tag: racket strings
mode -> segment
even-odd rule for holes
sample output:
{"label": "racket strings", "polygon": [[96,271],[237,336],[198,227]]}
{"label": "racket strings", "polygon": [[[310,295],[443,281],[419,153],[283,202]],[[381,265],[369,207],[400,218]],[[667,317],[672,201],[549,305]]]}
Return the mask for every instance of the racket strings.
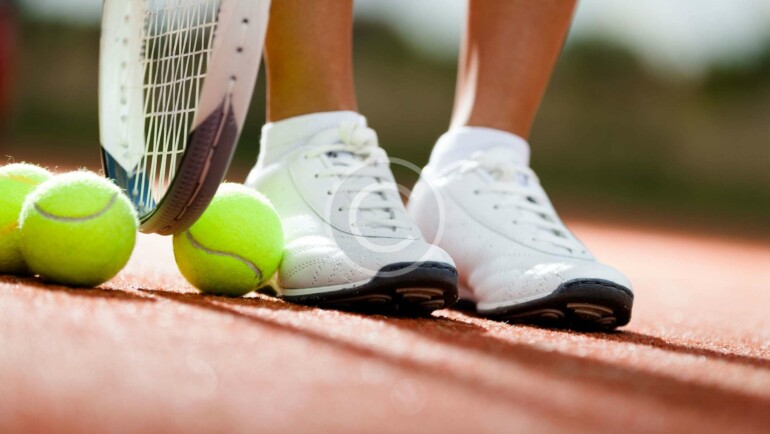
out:
{"label": "racket strings", "polygon": [[144,207],[153,208],[156,200],[164,195],[186,149],[188,136],[193,124],[203,83],[213,48],[213,42],[217,27],[219,0],[144,0],[143,56],[141,62],[141,72],[143,77],[145,153],[140,164],[140,172],[134,182],[134,195]]}

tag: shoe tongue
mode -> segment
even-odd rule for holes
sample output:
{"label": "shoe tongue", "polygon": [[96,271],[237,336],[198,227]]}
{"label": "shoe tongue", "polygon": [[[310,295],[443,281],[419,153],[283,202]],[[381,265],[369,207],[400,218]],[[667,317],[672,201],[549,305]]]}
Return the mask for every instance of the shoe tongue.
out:
{"label": "shoe tongue", "polygon": [[521,156],[515,149],[508,147],[498,146],[500,147],[495,147],[485,152],[487,158],[494,159],[492,160],[497,161],[515,166],[519,166],[526,165]]}
{"label": "shoe tongue", "polygon": [[484,152],[480,157],[485,161],[489,162],[487,175],[488,179],[503,182],[513,182],[518,185],[526,187],[530,184],[530,177],[519,171],[515,170],[516,167],[526,166],[523,162],[521,156],[515,150],[508,147],[496,147]]}

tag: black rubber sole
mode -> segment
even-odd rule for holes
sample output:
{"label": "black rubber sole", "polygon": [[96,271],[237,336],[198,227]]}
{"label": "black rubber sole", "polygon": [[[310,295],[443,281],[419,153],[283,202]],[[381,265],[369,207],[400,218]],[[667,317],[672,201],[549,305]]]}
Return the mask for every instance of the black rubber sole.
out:
{"label": "black rubber sole", "polygon": [[580,330],[610,330],[627,324],[630,320],[633,301],[633,294],[629,289],[611,282],[602,280],[575,280],[563,283],[557,290],[545,297],[516,305],[478,313],[490,319],[516,323],[532,324],[547,327]]}
{"label": "black rubber sole", "polygon": [[458,300],[457,277],[457,270],[448,264],[436,262],[424,262],[422,263],[396,263],[383,268],[366,284],[353,288],[324,293],[299,296],[283,296],[284,300],[299,304],[358,312],[395,314],[413,316],[427,315],[436,310],[450,307]]}

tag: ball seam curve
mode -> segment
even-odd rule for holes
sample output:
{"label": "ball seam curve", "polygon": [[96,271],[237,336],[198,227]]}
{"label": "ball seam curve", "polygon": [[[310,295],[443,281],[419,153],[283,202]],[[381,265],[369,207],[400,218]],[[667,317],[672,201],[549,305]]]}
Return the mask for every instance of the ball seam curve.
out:
{"label": "ball seam curve", "polygon": [[37,203],[34,204],[34,208],[42,217],[59,222],[83,222],[98,218],[108,212],[117,199],[117,193],[114,193],[107,204],[100,210],[93,214],[77,217],[73,217],[59,216],[43,210]]}
{"label": "ball seam curve", "polygon": [[203,245],[197,240],[194,237],[188,229],[184,233],[193,248],[201,250],[208,254],[232,258],[237,260],[243,263],[252,270],[260,282],[263,280],[263,274],[261,270],[257,265],[245,258],[234,253],[214,250]]}

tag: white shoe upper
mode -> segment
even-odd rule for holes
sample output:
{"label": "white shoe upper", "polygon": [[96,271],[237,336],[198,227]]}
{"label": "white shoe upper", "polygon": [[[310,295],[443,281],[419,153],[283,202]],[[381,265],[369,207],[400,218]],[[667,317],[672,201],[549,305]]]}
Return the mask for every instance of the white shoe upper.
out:
{"label": "white shoe upper", "polygon": [[387,265],[433,261],[453,265],[452,260],[444,251],[424,241],[418,228],[408,216],[402,202],[384,150],[378,146],[376,133],[366,126],[364,117],[356,116],[355,120],[347,120],[289,145],[277,159],[262,158],[251,172],[245,184],[257,189],[269,198],[283,221],[286,243],[284,256],[279,272],[279,285],[282,292],[294,295],[303,295],[354,287],[365,283]]}
{"label": "white shoe upper", "polygon": [[503,147],[496,147],[485,151],[476,152],[471,158],[451,163],[439,171],[427,165],[410,199],[408,210],[428,240],[434,242],[452,256],[458,269],[462,297],[475,301],[480,311],[513,305],[545,296],[558,289],[563,283],[578,279],[610,281],[630,289],[632,285],[622,273],[597,261],[586,248],[563,224],[553,208],[536,175],[513,150]]}

